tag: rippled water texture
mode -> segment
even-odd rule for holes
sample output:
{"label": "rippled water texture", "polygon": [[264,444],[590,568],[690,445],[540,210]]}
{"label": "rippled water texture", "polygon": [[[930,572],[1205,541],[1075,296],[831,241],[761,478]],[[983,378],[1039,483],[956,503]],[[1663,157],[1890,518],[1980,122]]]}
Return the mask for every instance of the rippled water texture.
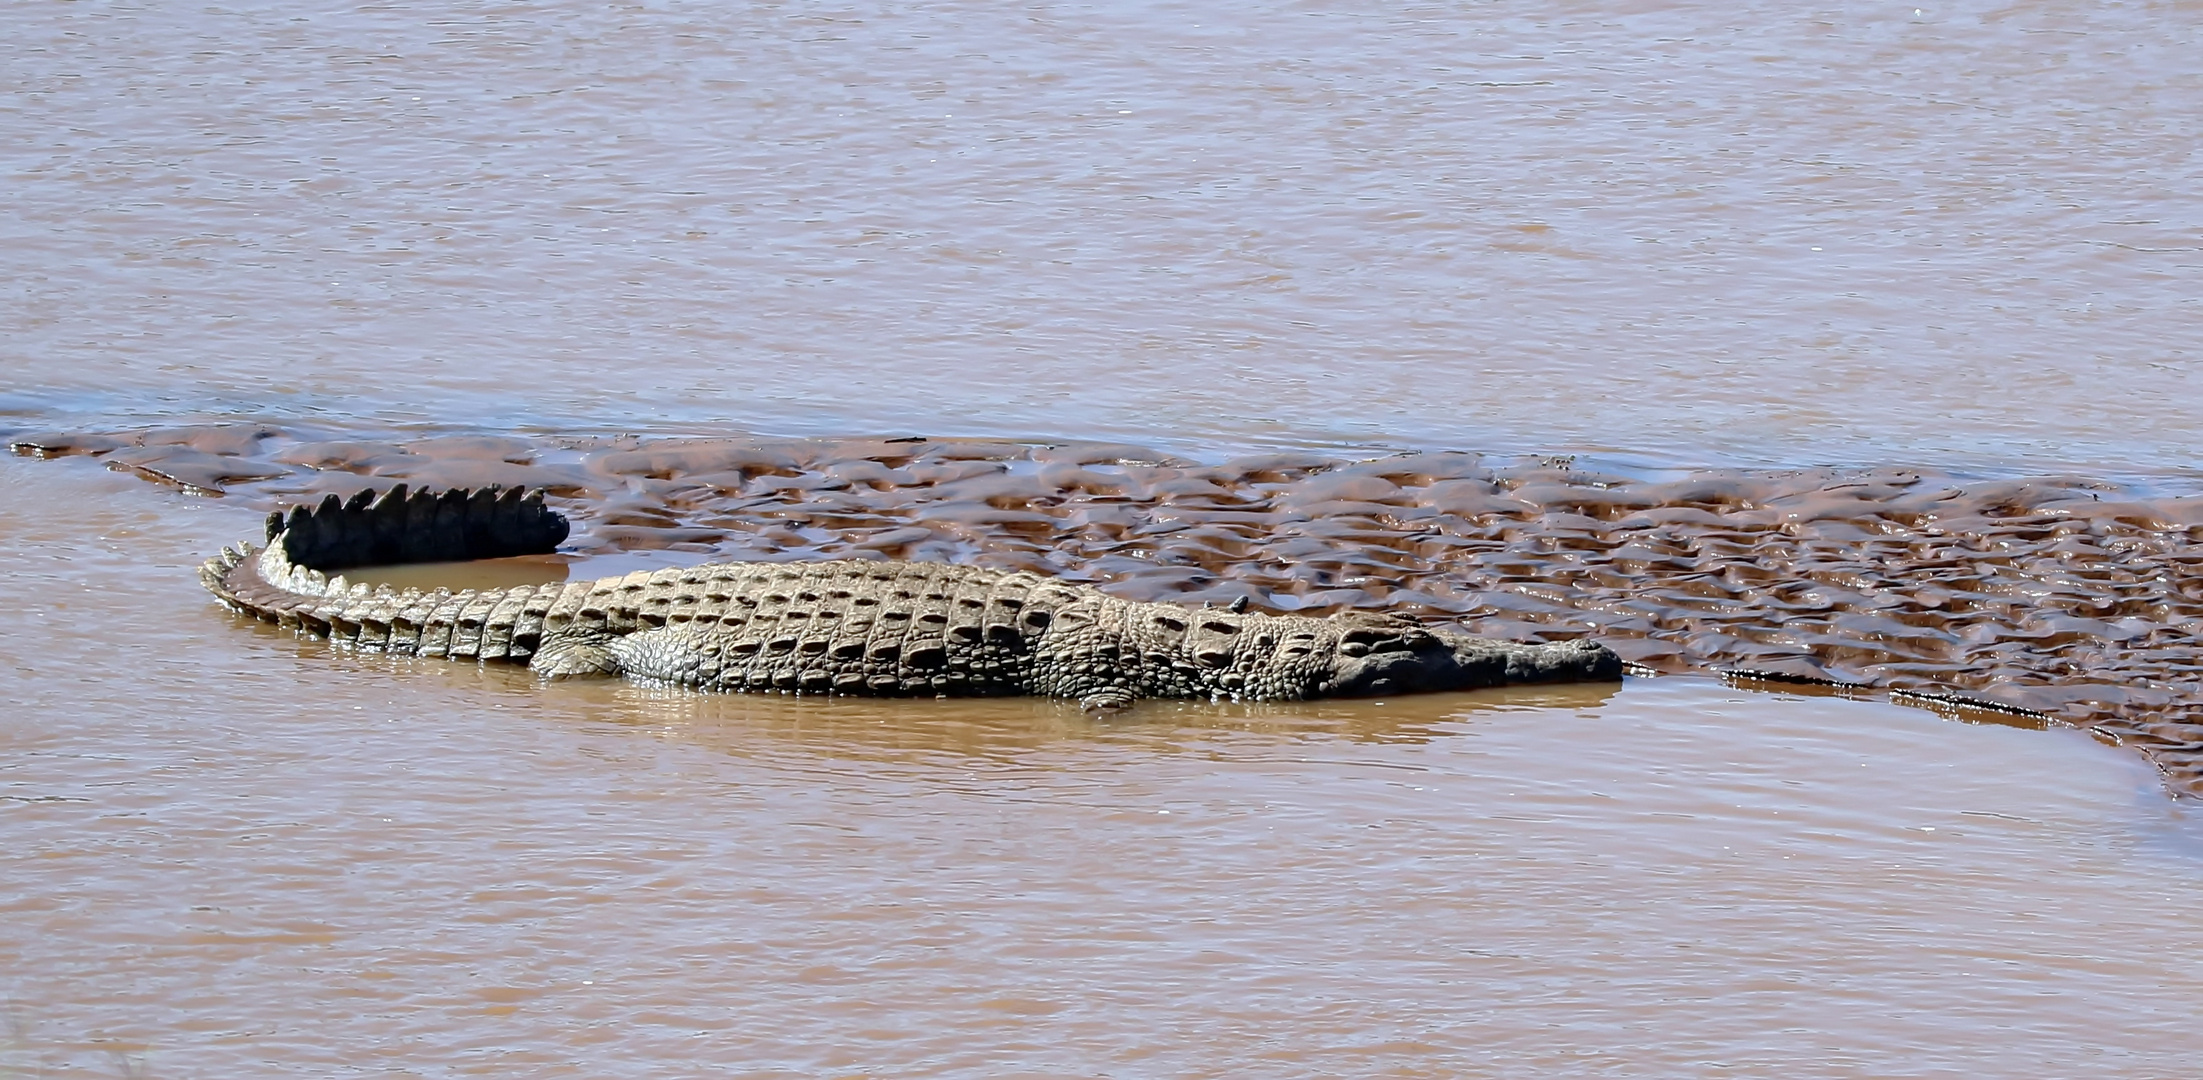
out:
{"label": "rippled water texture", "polygon": [[1918,464],[1925,454],[2052,469],[2193,461],[2203,116],[2195,7],[2181,4],[1917,4],[1779,5],[942,4],[11,5],[0,17],[10,48],[0,144],[9,273],[0,318],[18,408],[169,417],[190,409],[453,425],[719,423],[779,433],[1129,439],[1197,450],[1341,444],[1551,452],[1609,449],[1690,463]]}
{"label": "rippled water texture", "polygon": [[[2203,829],[2161,781],[2197,760],[2194,580],[2203,245],[2203,12],[2191,4],[1699,5],[266,4],[0,6],[0,435],[62,458],[0,464],[0,1076],[1823,1076],[2166,1077],[2192,1074]],[[495,571],[585,575],[723,556],[790,558],[843,551],[1040,565],[1132,595],[1404,610],[1522,637],[1600,633],[1664,676],[1604,687],[1289,706],[1153,705],[1104,723],[1051,701],[869,702],[535,686],[522,671],[346,652],[222,613],[192,570],[283,500],[397,481],[548,484],[583,527],[569,561]],[[1878,693],[1911,687],[2025,711],[1965,724]],[[1705,677],[1735,669],[1861,683],[1832,697]]]}
{"label": "rippled water texture", "polygon": [[[1205,466],[1125,444],[1027,445],[926,440],[436,438],[403,442],[327,437],[265,425],[217,425],[106,433],[22,433],[9,444],[21,455],[100,457],[110,468],[193,494],[241,496],[252,507],[286,509],[408,484],[424,488],[536,487],[552,492],[579,527],[562,551],[600,557],[575,569],[581,578],[730,559],[888,558],[977,564],[1096,583],[1127,598],[1201,604],[1247,601],[1273,612],[1388,611],[1520,641],[1598,638],[1643,673],[1709,671],[1752,683],[1811,683],[1848,691],[1885,690],[1975,717],[2034,726],[2061,720],[2146,752],[2180,793],[2203,794],[2203,686],[2193,644],[2203,623],[2203,584],[2196,581],[2203,497],[2154,495],[2079,476],[1983,481],[1912,470],[1701,471],[1659,480],[1600,474],[1561,460],[1495,466],[1464,453],[1403,454],[1358,461],[1272,452]],[[407,568],[367,578],[395,585],[466,587],[563,578],[569,567],[526,558],[494,567]]]}

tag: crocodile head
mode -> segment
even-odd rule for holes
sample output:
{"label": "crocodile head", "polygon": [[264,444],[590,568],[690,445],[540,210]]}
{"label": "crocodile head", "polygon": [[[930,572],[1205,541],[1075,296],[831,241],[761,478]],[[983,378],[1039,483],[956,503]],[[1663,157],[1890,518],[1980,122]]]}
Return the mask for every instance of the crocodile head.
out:
{"label": "crocodile head", "polygon": [[1352,613],[1335,617],[1341,625],[1332,651],[1332,669],[1320,688],[1325,697],[1367,697],[1451,688],[1450,677],[1455,664],[1447,644],[1435,634],[1407,620],[1383,615]]}
{"label": "crocodile head", "polygon": [[1519,683],[1620,679],[1622,671],[1619,656],[1588,639],[1540,645],[1499,641],[1421,627],[1405,620],[1381,616],[1357,616],[1339,636],[1331,671],[1320,692],[1329,697],[1367,697],[1406,693],[1467,689]]}

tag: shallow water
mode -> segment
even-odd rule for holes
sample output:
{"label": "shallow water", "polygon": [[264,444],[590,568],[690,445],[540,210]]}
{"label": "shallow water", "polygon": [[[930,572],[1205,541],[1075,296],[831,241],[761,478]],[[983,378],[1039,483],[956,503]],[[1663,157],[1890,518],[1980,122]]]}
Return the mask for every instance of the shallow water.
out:
{"label": "shallow water", "polygon": [[[275,460],[255,447],[111,447],[104,461],[0,462],[0,1075],[1389,1075],[2174,1076],[2194,1071],[2192,920],[2203,832],[2143,759],[2072,730],[1961,723],[1887,701],[1750,692],[1682,675],[1596,688],[1296,706],[1154,705],[1102,724],[1052,702],[845,702],[535,685],[515,671],[346,653],[221,613],[191,571],[283,494],[510,468],[512,446],[647,447],[636,435],[947,436],[1052,443],[1129,442],[1206,466],[1255,452],[1473,451],[1491,468],[1591,473],[1597,490],[1832,466],[1788,493],[1822,506],[1843,478],[1908,470],[1979,518],[2112,493],[2148,511],[2058,509],[2088,527],[1950,564],[2002,588],[2026,642],[1991,642],[2010,671],[2135,664],[2178,684],[2197,445],[2199,12],[2191,5],[1493,5],[1368,10],[1327,4],[712,5],[16,5],[0,10],[9,78],[0,89],[0,436],[262,421],[330,446],[257,478],[200,474]],[[755,520],[827,494],[584,468],[575,574],[717,553],[775,556],[904,527],[899,506],[831,535]],[[1354,570],[1371,536],[1126,534],[1064,533],[1069,572],[1164,591],[1239,585],[1281,602],[1386,604],[1400,581]],[[1590,577],[1492,613],[1475,606],[1593,560],[1552,550],[1492,569],[1447,615],[1542,634],[1617,596]],[[899,554],[981,558],[998,535],[942,516]],[[1755,628],[1699,614],[1674,666],[1721,662]],[[2150,638],[2055,610],[2110,591],[2166,625]],[[1517,499],[1533,529],[1597,534],[1563,485]],[[1860,574],[1952,552],[1830,536]],[[1791,532],[1699,554],[1748,577]],[[1858,623],[1842,632],[1902,651],[1943,646]],[[2018,476],[2032,504],[1979,502],[1988,481]],[[1900,527],[1891,493],[1842,520]],[[1107,563],[1142,544],[1188,565]],[[394,462],[378,444],[426,438],[434,451]],[[1247,556],[1292,545],[1306,576]],[[224,499],[141,483],[171,473]],[[525,467],[582,469],[582,448]]]}
{"label": "shallow water", "polygon": [[[505,488],[533,488],[566,516],[570,530],[553,553],[473,563],[382,567],[311,563],[363,584],[429,591],[596,579],[729,560],[905,559],[1021,570],[1091,584],[1128,600],[1250,605],[1273,615],[1377,611],[1482,635],[1544,643],[1594,636],[1640,674],[1702,672],[1749,684],[1812,684],[1841,693],[1884,692],[1994,722],[2071,724],[2148,755],[2175,793],[2203,794],[2203,688],[2192,645],[2203,622],[2203,588],[2194,581],[2203,499],[2074,475],[1985,481],[1926,470],[1701,470],[1654,480],[1598,473],[1555,459],[1498,467],[1467,453],[1404,453],[1357,461],[1303,453],[1258,454],[1206,465],[1127,445],[776,438],[561,440],[453,437],[398,442],[324,436],[266,423],[20,434],[9,444],[21,455],[94,458],[152,483],[273,511],[267,529],[298,528],[368,497],[412,505]],[[370,646],[389,634],[374,618],[294,612],[325,633],[340,622]],[[715,613],[690,626],[747,634]]]}

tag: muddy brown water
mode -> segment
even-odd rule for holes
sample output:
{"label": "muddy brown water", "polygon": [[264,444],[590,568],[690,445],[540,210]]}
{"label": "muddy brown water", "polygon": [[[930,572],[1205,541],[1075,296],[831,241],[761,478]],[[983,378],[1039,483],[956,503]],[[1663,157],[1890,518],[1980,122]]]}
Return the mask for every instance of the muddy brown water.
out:
{"label": "muddy brown water", "polygon": [[[970,444],[717,440],[438,456],[439,447],[297,440],[271,428],[239,441],[219,498],[118,448],[44,463],[8,457],[6,606],[17,629],[5,760],[12,1066],[33,1074],[327,1072],[655,1075],[709,1065],[758,1074],[1074,1075],[1699,1073],[2165,1075],[2190,1053],[2196,976],[2180,950],[2203,875],[2203,835],[2150,760],[2076,726],[1974,709],[1939,714],[1879,697],[1806,696],[1686,674],[1602,685],[1306,704],[1152,703],[1108,721],[1053,701],[906,701],[697,694],[609,684],[538,686],[521,670],[344,651],[214,609],[189,572],[207,550],[258,529],[265,505],[387,481],[373,470],[561,474],[582,530],[566,557],[384,571],[430,584],[590,575],[726,555],[783,558],[864,551],[1049,566],[1134,595],[1220,597],[1241,589],[1269,606],[1395,605],[1457,589],[1464,606],[1425,614],[1528,636],[1571,636],[1620,601],[1655,626],[1615,641],[1647,664],[1706,671],[1757,638],[1720,636],[1817,612],[1842,645],[1815,670],[1874,676],[1887,620],[1918,611],[1974,613],[1947,623],[2025,635],[2064,601],[2123,596],[2112,577],[2043,577],[2056,552],[1965,561],[2005,606],[1921,605],[1950,578],[1854,555],[1842,592],[1787,606],[1769,581],[1713,597],[1755,544],[1799,544],[1800,532],[1675,518],[1661,543],[1705,568],[1640,575],[1612,595],[1569,575],[1604,558],[1636,566],[1603,530],[1517,500],[1487,549],[1546,567],[1537,610],[1469,602],[1512,595],[1472,557],[1418,551],[1414,495],[1308,516],[1284,507],[1372,482],[1351,463],[1132,464],[1130,447],[1072,453],[1084,488],[1033,495],[1050,449]],[[2179,499],[2011,525],[2147,561],[2180,549]],[[1399,492],[1474,482],[1479,506],[1541,484],[1633,503],[1632,491],[1708,492],[1711,480],[1597,486],[1544,465],[1494,471],[1455,455],[1453,474]],[[2054,679],[2050,650],[1968,691],[2115,685]],[[1851,506],[1860,479],[1786,482],[1810,507]],[[107,435],[108,442],[215,446],[234,429]],[[2018,507],[2008,483],[1993,496],[1935,487],[1932,506]],[[1236,490],[1238,532],[1182,535]],[[1322,525],[1324,554],[1275,555]],[[2084,486],[2022,485],[2058,507]],[[2123,699],[2132,732],[2167,722]],[[2101,628],[2072,639],[2109,654]],[[878,486],[823,483],[862,470]]]}
{"label": "muddy brown water", "polygon": [[[2199,978],[2187,956],[2203,854],[2194,814],[2197,460],[2199,12],[2190,4],[1717,5],[622,4],[19,4],[0,9],[8,78],[0,81],[0,436],[58,458],[0,460],[0,1076],[2180,1076],[2192,1074]],[[191,570],[282,502],[398,482],[547,485],[582,528],[557,560],[393,572],[446,583],[828,553],[1030,564],[1139,597],[1394,609],[1516,637],[1601,635],[1642,666],[1620,686],[1301,705],[1157,704],[1104,723],[1052,702],[882,702],[673,694],[611,684],[542,689],[512,670],[344,653],[221,613]]]}
{"label": "muddy brown water", "polygon": [[838,435],[861,432],[1172,441],[1171,449],[1391,447],[1617,453],[1676,463],[1916,464],[1934,458],[2047,473],[2078,464],[2193,465],[2199,241],[2197,12],[2185,3],[1566,4],[1084,3],[803,4],[421,5],[15,5],[0,15],[7,42],[5,340],[23,366],[0,405],[93,416],[328,415],[498,434],[517,425]]}

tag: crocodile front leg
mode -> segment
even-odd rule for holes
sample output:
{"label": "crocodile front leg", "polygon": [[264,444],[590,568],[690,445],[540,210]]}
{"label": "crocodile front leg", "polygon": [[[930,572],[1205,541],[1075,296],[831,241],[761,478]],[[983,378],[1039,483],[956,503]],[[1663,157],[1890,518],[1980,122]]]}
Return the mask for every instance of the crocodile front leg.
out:
{"label": "crocodile front leg", "polygon": [[625,673],[625,668],[614,647],[620,637],[601,629],[565,629],[544,634],[528,663],[529,669],[546,679],[615,676]]}

